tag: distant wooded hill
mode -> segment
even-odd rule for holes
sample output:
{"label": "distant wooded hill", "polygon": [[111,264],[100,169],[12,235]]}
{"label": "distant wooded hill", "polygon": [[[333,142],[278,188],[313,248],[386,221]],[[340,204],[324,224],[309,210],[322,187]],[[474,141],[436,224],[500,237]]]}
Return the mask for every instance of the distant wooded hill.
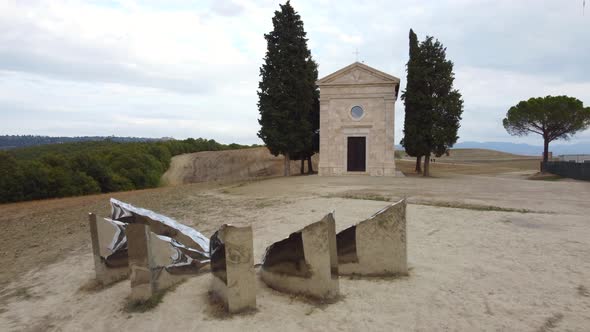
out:
{"label": "distant wooded hill", "polygon": [[0,150],[6,150],[16,148],[49,144],[72,143],[76,142],[99,141],[126,142],[146,142],[171,140],[173,138],[155,138],[133,137],[100,136],[88,136],[66,137],[38,136],[39,135],[0,135]]}
{"label": "distant wooded hill", "polygon": [[0,151],[0,203],[111,192],[155,187],[159,185],[162,174],[168,169],[172,156],[185,153],[234,149],[249,147],[236,144],[221,144],[213,140],[191,138],[184,140],[167,140],[132,142],[120,142],[109,140],[73,142],[24,147]]}

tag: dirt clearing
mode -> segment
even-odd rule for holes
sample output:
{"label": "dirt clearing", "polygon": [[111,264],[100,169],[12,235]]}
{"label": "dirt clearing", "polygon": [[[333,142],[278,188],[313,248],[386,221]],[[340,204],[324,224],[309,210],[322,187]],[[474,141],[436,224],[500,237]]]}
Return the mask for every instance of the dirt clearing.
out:
{"label": "dirt clearing", "polygon": [[[164,296],[162,303],[146,313],[129,313],[124,310],[130,282],[124,281],[105,289],[93,291],[80,290],[92,280],[93,268],[85,213],[92,209],[104,217],[108,212],[108,195],[4,205],[0,206],[2,253],[2,290],[0,294],[0,330],[236,330],[334,331],[339,330],[423,331],[440,330],[521,330],[528,331],[563,330],[584,331],[590,326],[590,259],[589,184],[581,182],[547,182],[497,176],[456,175],[451,177],[426,179],[418,177],[380,178],[361,176],[330,177],[300,176],[226,185],[196,184],[117,194],[113,196],[176,218],[209,236],[221,223],[251,223],[254,231],[254,257],[260,260],[266,246],[335,209],[338,231],[363,219],[387,204],[386,200],[408,197],[408,239],[409,277],[393,279],[367,278],[340,278],[342,300],[328,305],[318,305],[274,291],[259,282],[257,290],[258,312],[230,317],[219,315],[209,303],[207,295],[210,277],[205,275],[192,278]],[[482,210],[469,207],[482,205],[493,206],[509,210]],[[526,209],[528,213],[513,212],[508,209]],[[376,201],[361,195],[380,197]]]}

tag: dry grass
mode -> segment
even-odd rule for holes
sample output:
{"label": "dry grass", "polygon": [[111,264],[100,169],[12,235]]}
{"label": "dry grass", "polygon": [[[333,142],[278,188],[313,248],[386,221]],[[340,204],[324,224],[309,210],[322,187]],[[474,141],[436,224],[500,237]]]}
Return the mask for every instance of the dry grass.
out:
{"label": "dry grass", "polygon": [[529,158],[539,158],[535,157],[518,155],[500,151],[487,149],[471,149],[467,148],[463,149],[459,148],[460,149],[451,149],[449,155],[449,156],[444,155],[440,157],[437,157],[437,159],[444,160],[454,159],[455,160],[489,160],[506,159]]}
{"label": "dry grass", "polygon": [[0,294],[0,302],[4,302],[10,299],[16,298],[17,299],[26,301],[38,298],[38,296],[34,295],[31,289],[31,287],[20,287],[10,290],[5,290],[1,293]]}
{"label": "dry grass", "polygon": [[107,285],[105,285],[101,282],[100,282],[95,279],[91,279],[81,285],[78,289],[78,292],[87,293],[94,293],[99,292],[112,287],[123,281],[127,280],[129,279],[122,279],[114,282]]}
{"label": "dry grass", "polygon": [[[546,214],[551,212],[531,210],[522,208],[511,208],[489,205],[472,204],[449,201],[439,201],[417,200],[412,200],[407,203],[411,204],[450,208],[465,209],[479,211],[493,211],[506,212],[529,213],[541,213]],[[383,195],[378,193],[366,192],[348,192],[340,194],[323,196],[330,198],[340,198],[364,200],[369,200],[391,202],[397,199],[396,198]]]}
{"label": "dry grass", "polygon": [[207,315],[213,318],[221,320],[229,319],[235,316],[253,315],[258,312],[258,309],[251,308],[233,314],[228,312],[224,303],[223,300],[212,291],[205,293],[207,305],[204,311]]}
{"label": "dry grass", "polygon": [[105,288],[103,284],[95,279],[90,279],[85,283],[80,286],[78,290],[80,292],[92,293],[100,291],[104,289]]}
{"label": "dry grass", "polygon": [[356,280],[379,281],[388,281],[401,280],[405,279],[410,278],[413,271],[413,267],[409,267],[407,273],[389,274],[372,274],[374,275],[368,274],[362,275],[356,274],[344,275],[340,275],[339,279],[340,278],[351,280]]}
{"label": "dry grass", "polygon": [[504,207],[487,205],[471,204],[458,202],[436,201],[428,201],[418,200],[416,201],[412,201],[411,204],[433,206],[437,207],[450,208],[464,209],[480,211],[493,211],[506,212],[529,213],[540,213],[547,214],[552,212],[542,211],[538,211],[526,209],[518,208],[508,208]]}
{"label": "dry grass", "polygon": [[[431,171],[431,175],[435,177],[440,176],[446,176],[455,174],[478,175],[490,174],[491,175],[509,172],[534,170],[538,170],[539,166],[539,161],[535,159],[524,159],[522,160],[505,160],[467,163],[463,162],[436,162],[430,164]],[[419,175],[414,172],[415,165],[415,161],[405,160],[397,160],[396,165],[397,169],[402,171],[407,176]]]}
{"label": "dry grass", "polygon": [[142,313],[153,309],[161,303],[164,296],[164,292],[158,292],[151,297],[151,298],[146,301],[135,301],[129,300],[124,307],[124,311],[128,313]]}
{"label": "dry grass", "polygon": [[123,310],[128,313],[141,313],[152,310],[158,306],[162,301],[164,297],[167,293],[172,292],[183,282],[180,282],[166,289],[155,292],[152,297],[145,301],[128,300]]}
{"label": "dry grass", "polygon": [[563,314],[559,313],[557,313],[546,319],[545,323],[536,331],[541,332],[546,332],[550,331],[554,328],[558,326],[557,325],[563,318]]}
{"label": "dry grass", "polygon": [[217,319],[228,319],[231,315],[227,311],[224,304],[223,300],[218,297],[213,291],[209,291],[205,294],[208,305],[205,309],[205,313],[210,316]]}
{"label": "dry grass", "polygon": [[[449,156],[444,156],[433,158],[437,161],[430,163],[432,177],[443,176],[451,174],[470,174],[474,175],[485,174],[495,174],[518,171],[531,170],[538,170],[540,161],[539,157],[521,156],[498,151],[482,149],[452,149]],[[396,167],[408,176],[414,176],[419,175],[414,172],[415,164],[415,159],[409,158],[401,160],[396,160]]]}
{"label": "dry grass", "polygon": [[380,194],[374,193],[344,193],[346,194],[336,195],[329,195],[325,197],[334,197],[350,199],[370,200],[379,201],[383,201],[387,202],[392,201],[391,198],[389,198]]}
{"label": "dry grass", "polygon": [[281,203],[279,202],[281,201],[273,200],[261,199],[257,199],[257,201],[254,206],[257,209],[261,209],[274,206]]}
{"label": "dry grass", "polygon": [[[306,304],[310,306],[315,309],[319,309],[323,310],[328,306],[335,303],[339,302],[345,299],[345,297],[343,294],[339,294],[333,298],[325,299],[303,294],[288,294],[289,298],[291,302],[298,302]],[[280,294],[285,294],[283,293],[268,286],[272,290]],[[308,312],[307,315],[311,314],[311,312]]]}
{"label": "dry grass", "polygon": [[544,173],[538,172],[527,178],[530,180],[534,180],[553,181],[558,181],[564,179],[561,176],[548,173]]}

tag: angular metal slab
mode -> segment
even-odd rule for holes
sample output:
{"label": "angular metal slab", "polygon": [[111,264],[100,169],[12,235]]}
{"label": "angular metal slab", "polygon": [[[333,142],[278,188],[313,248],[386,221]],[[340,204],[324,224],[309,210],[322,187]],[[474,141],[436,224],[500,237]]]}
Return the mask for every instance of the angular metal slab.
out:
{"label": "angular metal slab", "polygon": [[124,226],[104,220],[97,220],[96,215],[89,213],[89,224],[95,269],[96,281],[105,286],[126,278],[129,274],[127,248],[124,230]]}
{"label": "angular metal slab", "polygon": [[337,244],[339,271],[340,275],[359,275],[374,276],[407,275],[406,213],[406,203],[405,199],[386,207],[367,219],[338,233],[337,238]]}
{"label": "angular metal slab", "polygon": [[131,287],[131,300],[136,301],[145,301],[152,297],[156,292],[166,289],[184,280],[188,277],[188,273],[171,273],[170,267],[173,266],[178,258],[178,251],[175,247],[171,245],[171,239],[151,232],[149,225],[141,224],[129,224],[126,229],[129,246],[128,251]]}
{"label": "angular metal slab", "polygon": [[311,224],[299,231],[291,234],[288,238],[275,243],[268,247],[264,256],[260,275],[262,280],[270,287],[281,291],[309,296],[322,299],[329,299],[337,297],[339,293],[338,268],[336,247],[335,224],[333,213],[329,213],[321,220]]}

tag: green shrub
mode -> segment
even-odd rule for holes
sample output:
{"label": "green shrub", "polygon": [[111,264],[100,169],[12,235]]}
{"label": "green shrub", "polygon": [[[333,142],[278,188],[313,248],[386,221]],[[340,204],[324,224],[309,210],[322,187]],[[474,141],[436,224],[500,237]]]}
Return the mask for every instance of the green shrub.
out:
{"label": "green shrub", "polygon": [[162,175],[169,167],[172,156],[184,153],[233,149],[249,147],[237,144],[223,145],[213,140],[189,138],[181,141],[136,142],[124,143],[108,141],[98,141],[45,145],[15,149],[8,152],[0,152],[0,203],[58,197],[62,197],[157,187]]}

